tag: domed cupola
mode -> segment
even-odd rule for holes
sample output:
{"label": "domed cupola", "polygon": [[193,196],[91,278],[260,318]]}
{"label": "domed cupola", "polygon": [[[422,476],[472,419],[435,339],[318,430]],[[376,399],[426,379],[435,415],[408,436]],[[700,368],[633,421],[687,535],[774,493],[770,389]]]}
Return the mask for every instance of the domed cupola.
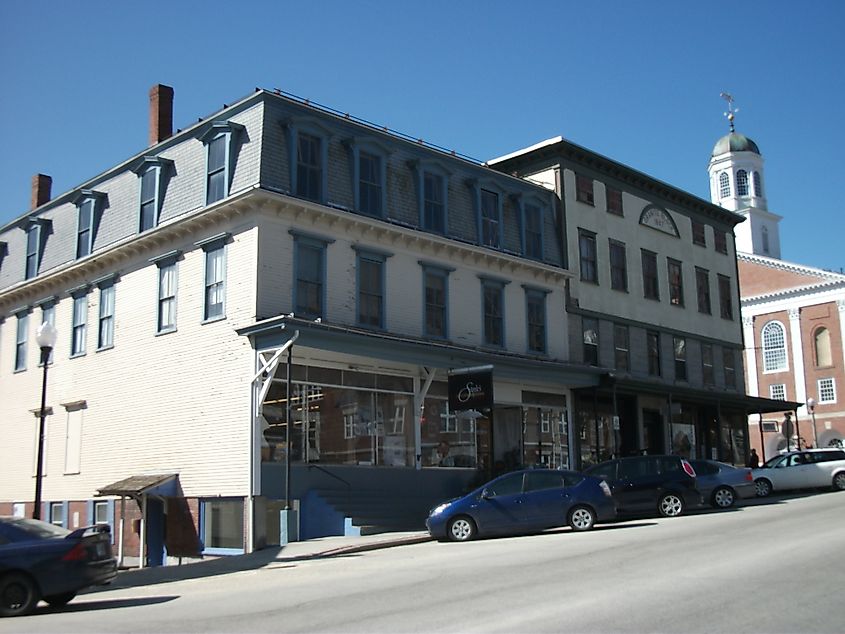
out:
{"label": "domed cupola", "polygon": [[763,169],[763,158],[757,144],[745,135],[736,132],[734,125],[735,116],[739,109],[734,109],[732,96],[723,92],[720,96],[728,102],[729,110],[725,115],[729,122],[729,133],[719,139],[713,148],[708,166],[712,202],[745,217],[746,221],[735,227],[736,247],[738,251],[780,258],[780,246],[778,223],[781,217],[768,211],[764,188]]}

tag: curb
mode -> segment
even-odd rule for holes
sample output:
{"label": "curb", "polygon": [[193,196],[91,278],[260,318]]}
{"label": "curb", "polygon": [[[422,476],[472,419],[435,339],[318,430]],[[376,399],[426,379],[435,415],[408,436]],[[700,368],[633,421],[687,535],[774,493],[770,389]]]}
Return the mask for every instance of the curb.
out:
{"label": "curb", "polygon": [[393,540],[387,540],[364,544],[345,546],[306,555],[293,556],[286,558],[281,557],[276,559],[276,561],[296,561],[326,558],[369,551],[433,541],[434,538],[429,535],[422,535]]}

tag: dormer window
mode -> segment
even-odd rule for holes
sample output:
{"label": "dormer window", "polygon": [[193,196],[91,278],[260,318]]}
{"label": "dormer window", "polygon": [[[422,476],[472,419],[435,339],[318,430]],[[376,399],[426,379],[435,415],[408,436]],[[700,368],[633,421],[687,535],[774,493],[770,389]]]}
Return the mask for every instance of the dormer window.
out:
{"label": "dormer window", "polygon": [[206,146],[206,204],[209,205],[225,198],[229,195],[234,165],[234,142],[238,134],[244,129],[243,125],[228,121],[219,121],[213,123],[199,138]]}
{"label": "dormer window", "polygon": [[331,137],[330,131],[317,120],[309,117],[294,117],[282,123],[288,132],[288,141],[291,189],[296,196],[319,203],[326,203],[328,196],[328,148]]}
{"label": "dormer window", "polygon": [[159,157],[149,156],[141,159],[132,169],[139,177],[139,214],[138,227],[139,233],[146,231],[158,226],[167,176],[169,176],[173,161]]}
{"label": "dormer window", "polygon": [[81,190],[74,199],[77,209],[76,259],[89,256],[92,252],[101,213],[102,203],[105,198],[105,194],[91,190]]}
{"label": "dormer window", "polygon": [[344,143],[349,147],[352,160],[352,171],[354,202],[355,210],[367,215],[378,217],[385,217],[387,208],[387,195],[386,180],[387,158],[389,154],[388,148],[373,140],[366,138],[352,138]]}
{"label": "dormer window", "polygon": [[25,278],[27,280],[32,279],[38,275],[40,265],[46,240],[51,224],[50,220],[35,218],[30,218],[25,228],[26,233]]}
{"label": "dormer window", "polygon": [[736,175],[737,183],[737,196],[748,196],[748,173],[744,170],[739,170]]}
{"label": "dormer window", "polygon": [[451,172],[438,162],[427,160],[411,160],[408,165],[414,172],[417,189],[417,197],[419,216],[419,224],[422,229],[440,234],[446,234],[448,227],[448,182]]}

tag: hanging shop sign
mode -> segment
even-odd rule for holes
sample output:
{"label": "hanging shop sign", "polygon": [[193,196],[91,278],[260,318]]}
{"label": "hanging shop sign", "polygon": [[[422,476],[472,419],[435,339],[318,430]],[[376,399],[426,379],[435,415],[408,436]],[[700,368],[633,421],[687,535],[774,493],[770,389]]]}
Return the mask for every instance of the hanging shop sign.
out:
{"label": "hanging shop sign", "polygon": [[449,372],[448,385],[449,409],[454,412],[473,411],[486,414],[493,408],[493,390],[492,365],[471,368],[457,369]]}

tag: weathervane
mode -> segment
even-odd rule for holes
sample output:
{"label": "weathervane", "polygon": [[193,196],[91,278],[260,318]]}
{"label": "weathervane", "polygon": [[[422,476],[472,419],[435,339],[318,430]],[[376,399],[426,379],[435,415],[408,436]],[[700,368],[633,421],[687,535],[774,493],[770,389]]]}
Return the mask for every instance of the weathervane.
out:
{"label": "weathervane", "polygon": [[728,104],[728,112],[724,112],[724,116],[726,116],[730,123],[730,130],[732,133],[735,132],[734,123],[735,114],[740,111],[738,108],[734,108],[733,105],[734,100],[731,94],[725,92],[721,92],[720,97],[726,100]]}

